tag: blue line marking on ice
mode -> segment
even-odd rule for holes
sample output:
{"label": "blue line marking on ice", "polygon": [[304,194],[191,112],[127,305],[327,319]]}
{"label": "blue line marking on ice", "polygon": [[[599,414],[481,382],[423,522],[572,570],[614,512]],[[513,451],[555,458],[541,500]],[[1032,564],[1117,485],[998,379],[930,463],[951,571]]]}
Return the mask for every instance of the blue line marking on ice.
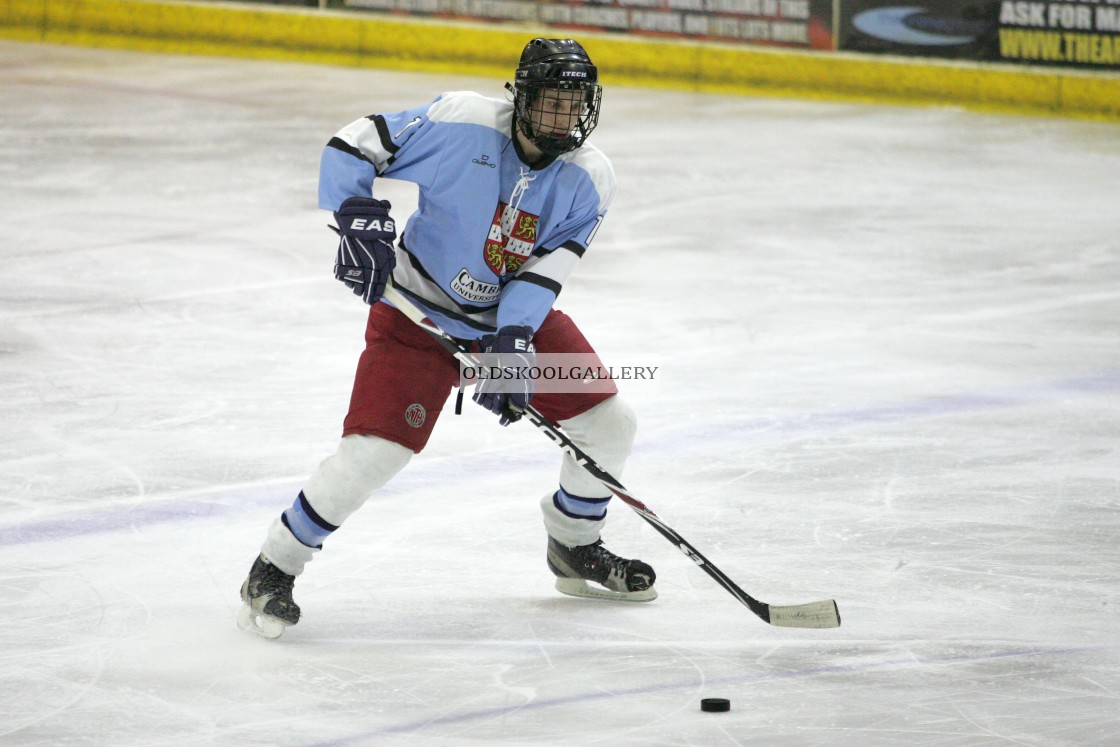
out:
{"label": "blue line marking on ice", "polygon": [[[1110,370],[1091,375],[1059,379],[1034,385],[988,392],[926,398],[917,401],[830,412],[791,415],[787,418],[728,421],[663,430],[660,438],[641,439],[633,454],[642,455],[706,446],[711,443],[742,443],[752,440],[776,440],[820,434],[840,429],[1044,403],[1065,397],[1110,392],[1120,388],[1120,370]],[[195,491],[142,504],[103,507],[53,518],[0,526],[0,548],[42,542],[50,542],[97,534],[137,529],[154,525],[238,514],[274,505],[277,515],[289,505],[278,492],[297,495],[301,478],[273,481],[275,488],[215,486],[212,492]],[[441,460],[437,466],[415,465],[393,480],[389,488],[398,490],[447,478],[449,460]],[[536,455],[517,453],[516,464],[521,468],[555,464],[555,450],[549,451],[547,440],[542,438],[542,450]]]}
{"label": "blue line marking on ice", "polygon": [[318,743],[318,747],[338,747],[391,735],[421,732],[429,727],[451,725],[506,716],[522,711],[537,711],[555,707],[603,700],[677,691],[748,685],[754,683],[840,674],[856,673],[893,668],[906,669],[966,663],[978,663],[1002,659],[1080,654],[1095,651],[1100,647],[1072,647],[1068,648],[1010,650],[979,654],[957,654],[919,659],[911,656],[905,658],[823,666],[792,670],[754,673],[746,675],[707,679],[703,681],[672,682],[613,691],[595,690],[569,696],[530,701],[522,704],[481,709],[452,715],[420,720],[384,729],[356,734],[341,739]]}
{"label": "blue line marking on ice", "polygon": [[[214,498],[200,497],[195,490],[189,495],[149,503],[107,507],[74,513],[58,517],[0,527],[0,548],[34,543],[66,540],[89,535],[137,529],[153,525],[197,519],[208,519],[242,513],[249,508],[259,508],[266,505],[276,506],[278,515],[282,507],[278,505],[276,493],[260,493],[238,496],[236,501],[228,501],[228,486],[219,503]],[[216,495],[223,488],[215,488]]]}
{"label": "blue line marking on ice", "polygon": [[[981,412],[999,408],[1025,406],[1049,402],[1068,396],[1104,393],[1120,389],[1120,370],[1107,370],[1091,375],[1059,379],[1041,383],[992,391],[924,398],[908,402],[845,410],[746,420],[712,421],[670,431],[679,450],[682,446],[705,445],[714,441],[741,443],[750,440],[775,440],[812,434],[821,434],[844,428]],[[660,442],[643,442],[640,436],[633,453],[642,454],[661,447]]]}

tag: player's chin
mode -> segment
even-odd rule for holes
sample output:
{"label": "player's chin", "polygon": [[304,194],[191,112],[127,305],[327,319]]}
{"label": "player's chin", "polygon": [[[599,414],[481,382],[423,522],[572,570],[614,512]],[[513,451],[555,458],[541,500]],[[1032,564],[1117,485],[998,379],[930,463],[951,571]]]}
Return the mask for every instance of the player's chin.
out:
{"label": "player's chin", "polygon": [[557,154],[567,152],[575,149],[578,145],[565,132],[557,137],[545,136],[541,136],[536,143],[543,152]]}
{"label": "player's chin", "polygon": [[562,129],[557,129],[549,130],[545,130],[538,132],[543,138],[559,142],[565,140],[571,133],[570,131]]}

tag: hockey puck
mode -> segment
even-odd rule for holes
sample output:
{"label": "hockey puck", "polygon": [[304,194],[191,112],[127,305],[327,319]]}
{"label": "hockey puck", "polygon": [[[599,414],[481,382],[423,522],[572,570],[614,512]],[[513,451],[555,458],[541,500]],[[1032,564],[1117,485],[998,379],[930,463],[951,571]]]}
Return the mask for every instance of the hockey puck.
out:
{"label": "hockey puck", "polygon": [[730,700],[722,698],[706,698],[701,700],[701,710],[705,712],[726,712],[730,711]]}

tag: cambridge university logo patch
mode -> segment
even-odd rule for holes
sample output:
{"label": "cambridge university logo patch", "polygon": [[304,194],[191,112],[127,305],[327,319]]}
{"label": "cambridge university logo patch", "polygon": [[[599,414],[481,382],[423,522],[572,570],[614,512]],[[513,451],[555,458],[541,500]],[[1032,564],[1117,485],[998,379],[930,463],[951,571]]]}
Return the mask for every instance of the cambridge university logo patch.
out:
{"label": "cambridge university logo patch", "polygon": [[499,200],[483,252],[487,265],[496,275],[500,276],[508,272],[516,272],[530,255],[535,247],[539,217],[530,213],[514,209]]}

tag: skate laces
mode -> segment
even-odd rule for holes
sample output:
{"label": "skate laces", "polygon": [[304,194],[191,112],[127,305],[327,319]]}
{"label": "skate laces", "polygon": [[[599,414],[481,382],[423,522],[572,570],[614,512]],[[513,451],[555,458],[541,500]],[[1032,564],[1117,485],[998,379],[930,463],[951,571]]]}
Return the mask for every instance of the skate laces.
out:
{"label": "skate laces", "polygon": [[638,561],[619,557],[603,546],[601,539],[594,543],[580,548],[583,560],[591,570],[595,571],[597,581],[609,587],[616,585],[628,591],[639,591],[648,589],[654,579],[645,571],[646,565]]}
{"label": "skate laces", "polygon": [[603,542],[601,539],[592,544],[577,548],[581,556],[580,560],[592,571],[598,571],[602,569],[606,571],[605,577],[613,576],[625,581],[630,561],[620,557],[611,552],[603,546]]}
{"label": "skate laces", "polygon": [[295,577],[287,574],[274,565],[265,563],[261,575],[256,581],[255,588],[259,595],[267,594],[275,597],[279,591],[286,596],[290,597],[294,587]]}

